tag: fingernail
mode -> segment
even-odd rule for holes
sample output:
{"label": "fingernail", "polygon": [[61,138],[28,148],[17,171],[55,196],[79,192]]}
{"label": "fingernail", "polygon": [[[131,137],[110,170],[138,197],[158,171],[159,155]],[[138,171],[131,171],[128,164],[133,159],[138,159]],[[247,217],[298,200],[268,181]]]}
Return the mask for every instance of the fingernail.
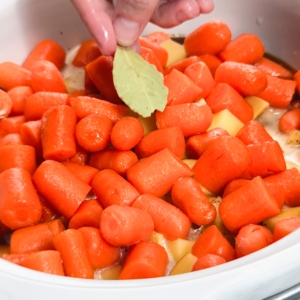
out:
{"label": "fingernail", "polygon": [[115,34],[117,39],[117,42],[121,45],[126,46],[130,46],[135,42],[139,35],[140,31],[140,24],[137,22],[131,21],[122,17],[118,16],[120,17],[117,17],[114,23]]}

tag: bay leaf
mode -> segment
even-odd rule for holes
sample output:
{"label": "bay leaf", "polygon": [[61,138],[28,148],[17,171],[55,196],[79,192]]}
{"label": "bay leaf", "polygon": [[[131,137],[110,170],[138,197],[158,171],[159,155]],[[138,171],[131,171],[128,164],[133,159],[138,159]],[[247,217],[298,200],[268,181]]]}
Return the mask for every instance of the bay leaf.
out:
{"label": "bay leaf", "polygon": [[163,85],[163,75],[151,64],[146,61],[137,53],[129,47],[125,47],[117,46],[117,49],[115,53],[113,65],[113,79],[116,90],[119,96],[130,109],[135,112],[144,117],[148,117],[156,110],[163,111],[167,102],[168,89]]}

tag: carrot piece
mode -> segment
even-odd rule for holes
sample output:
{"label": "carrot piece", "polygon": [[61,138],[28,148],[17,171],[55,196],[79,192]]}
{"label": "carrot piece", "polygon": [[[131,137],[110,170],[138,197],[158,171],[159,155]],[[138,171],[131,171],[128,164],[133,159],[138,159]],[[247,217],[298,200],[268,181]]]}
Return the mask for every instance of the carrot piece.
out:
{"label": "carrot piece", "polygon": [[298,70],[294,75],[294,77],[293,77],[296,83],[296,90],[299,96],[300,94],[300,70]]}
{"label": "carrot piece", "polygon": [[4,253],[2,256],[3,259],[10,262],[15,264],[20,265],[23,260],[28,256],[30,255],[29,253],[23,254],[18,254]]}
{"label": "carrot piece", "polygon": [[208,253],[204,255],[199,257],[193,266],[192,271],[196,271],[209,268],[215,266],[220,265],[226,262],[226,260],[222,257],[218,255]]}
{"label": "carrot piece", "polygon": [[281,186],[285,192],[285,204],[292,207],[299,206],[300,204],[300,175],[299,171],[295,168],[290,168],[292,169],[287,169],[279,173],[272,175],[270,175],[264,178],[265,183],[268,184],[272,183],[276,185]]}
{"label": "carrot piece", "polygon": [[202,98],[206,98],[212,90],[215,87],[216,83],[207,65],[203,62],[196,62],[198,63],[194,63],[189,66],[184,70],[184,74],[188,77],[198,86],[202,89],[202,92],[200,96]]}
{"label": "carrot piece", "polygon": [[41,60],[47,60],[55,64],[58,69],[61,70],[64,65],[66,56],[66,51],[55,41],[51,39],[45,39],[36,44],[31,51],[25,60],[22,66],[25,68],[30,70],[32,66],[36,61]]}
{"label": "carrot piece", "polygon": [[45,60],[38,60],[31,65],[32,76],[31,81],[31,86],[35,92],[45,91],[50,92],[67,93],[67,89],[62,75],[59,70],[52,62]]}
{"label": "carrot piece", "polygon": [[222,196],[223,198],[225,197],[232,192],[236,190],[244,185],[248,183],[249,179],[237,178],[238,179],[234,179],[227,184],[223,192]]}
{"label": "carrot piece", "polygon": [[152,49],[143,47],[141,47],[141,49],[140,54],[143,59],[149,63],[155,66],[155,67],[160,73],[164,74],[164,73],[163,69],[159,60]]}
{"label": "carrot piece", "polygon": [[172,152],[167,148],[164,149],[140,161],[136,164],[129,168],[127,172],[127,178],[130,183],[142,194],[148,193],[158,197],[165,195],[171,188],[174,183],[180,178],[185,177],[192,176],[193,174],[192,170],[185,164]]}
{"label": "carrot piece", "polygon": [[107,116],[114,123],[124,117],[128,107],[121,105],[117,105],[104,100],[101,100],[96,98],[85,96],[81,96],[71,99],[71,105],[75,111],[79,120],[85,117],[90,114],[95,113]]}
{"label": "carrot piece", "polygon": [[232,260],[236,258],[235,250],[234,249],[227,240],[221,233],[215,225],[211,225],[205,229],[199,236],[192,247],[191,253],[198,258],[204,255],[208,254],[212,254],[220,256],[226,260],[227,262]]}
{"label": "carrot piece", "polygon": [[191,222],[187,215],[175,206],[171,204],[160,198],[154,196],[150,194],[143,194],[135,200],[132,206],[143,210],[147,212],[151,215],[154,225],[154,230],[164,235],[166,238],[171,240],[180,238],[185,239],[189,232],[191,226]]}
{"label": "carrot piece", "polygon": [[129,246],[143,240],[149,240],[153,232],[154,228],[154,223],[150,214],[147,212],[139,208],[129,206],[111,205],[103,210],[100,221],[100,230],[103,237],[109,244],[116,246]]}
{"label": "carrot piece", "polygon": [[293,79],[293,74],[292,72],[281,65],[272,60],[265,57],[261,57],[258,61],[255,62],[254,66],[255,66],[268,74],[272,76],[281,77],[279,78],[288,79]]}
{"label": "carrot piece", "polygon": [[21,116],[14,116],[10,117],[10,116],[5,118],[0,121],[0,136],[4,136],[11,133],[20,133],[22,124],[26,123],[25,122],[25,116],[23,115],[19,115]]}
{"label": "carrot piece", "polygon": [[114,86],[113,79],[112,71],[113,67],[113,56],[100,56],[95,60],[89,63],[85,67],[88,75],[94,84],[107,101],[117,104],[123,103],[118,95],[116,90]]}
{"label": "carrot piece", "polygon": [[280,131],[284,133],[288,133],[292,131],[292,130],[299,129],[300,127],[300,108],[293,108],[287,111],[280,117],[278,126],[279,126]]}
{"label": "carrot piece", "polygon": [[185,151],[185,140],[182,131],[179,127],[175,126],[176,127],[171,127],[152,131],[144,136],[139,143],[135,146],[135,152],[139,158],[145,158],[150,156],[166,148],[173,152],[179,159],[183,158]]}
{"label": "carrot piece", "polygon": [[211,143],[221,136],[229,136],[229,134],[225,129],[221,128],[215,128],[207,132],[189,137],[186,142],[186,150],[188,157],[193,159],[197,159],[201,156]]}
{"label": "carrot piece", "polygon": [[44,198],[63,216],[67,219],[70,219],[78,208],[89,192],[91,188],[90,186],[81,180],[66,167],[57,161],[47,160],[40,164],[33,176],[33,181],[40,195]]}
{"label": "carrot piece", "polygon": [[[85,68],[84,77],[84,87],[85,89],[90,91],[90,92],[95,94],[99,94],[100,92],[92,80],[86,69]],[[100,95],[102,96],[102,99],[104,99],[104,95]]]}
{"label": "carrot piece", "polygon": [[65,230],[64,226],[60,219],[57,219],[52,221],[44,223],[40,223],[35,225],[29,226],[22,228],[16,230],[12,233],[10,243],[10,252],[13,254],[22,254],[45,250],[54,250],[54,246],[52,241],[54,236]]}
{"label": "carrot piece", "polygon": [[274,141],[270,134],[266,131],[265,127],[259,122],[256,120],[251,120],[244,125],[236,135],[236,137],[240,139],[245,145],[261,143],[266,142],[270,142]]}
{"label": "carrot piece", "polygon": [[35,253],[32,253],[24,258],[21,262],[20,265],[27,268],[45,273],[56,275],[64,276],[64,270],[63,268],[61,256],[59,252],[54,250],[48,250],[44,251],[40,251]]}
{"label": "carrot piece", "polygon": [[17,133],[11,133],[6,135],[2,138],[0,138],[0,147],[4,145],[21,145],[26,144],[23,140],[21,134]]}
{"label": "carrot piece", "polygon": [[194,55],[213,54],[217,54],[223,50],[227,46],[231,39],[231,31],[227,24],[223,22],[219,21],[209,21],[202,25],[197,28],[189,34],[187,36],[184,42],[184,46],[188,56]]}
{"label": "carrot piece", "polygon": [[175,69],[183,73],[186,68],[190,65],[196,62],[199,62],[203,60],[198,56],[194,55],[192,56],[190,56],[170,66],[165,68],[164,70],[164,74],[165,76],[172,72],[173,69]]}
{"label": "carrot piece", "polygon": [[206,102],[211,109],[214,114],[222,110],[227,109],[241,121],[241,122],[246,123],[253,119],[253,109],[249,103],[233,88],[229,84],[225,83],[218,83],[211,91],[207,98],[206,97]]}
{"label": "carrot piece", "polygon": [[92,181],[92,190],[96,195],[101,206],[105,208],[114,204],[122,206],[131,206],[134,201],[140,194],[133,185],[132,185],[120,175],[114,171],[109,169],[104,169],[106,170],[99,171]]}
{"label": "carrot piece", "polygon": [[215,72],[218,67],[222,62],[216,55],[210,54],[204,54],[199,56],[199,59],[205,63],[210,70],[213,77],[214,77],[215,73]]}
{"label": "carrot piece", "polygon": [[164,248],[158,244],[152,242],[146,241],[142,241],[132,247],[129,252],[122,269],[118,279],[124,280],[127,279],[155,278],[164,276],[165,274],[168,262],[168,257],[166,252]]}
{"label": "carrot piece", "polygon": [[13,102],[9,94],[3,90],[0,89],[0,119],[1,119],[8,116],[12,112],[13,106]]}
{"label": "carrot piece", "polygon": [[27,171],[28,171],[32,176],[36,169],[36,155],[35,150],[32,146],[19,144],[15,145],[4,145],[0,147],[0,173],[11,168],[22,168]]}
{"label": "carrot piece", "polygon": [[64,267],[65,275],[70,277],[81,278],[94,279],[94,270],[89,260],[88,252],[87,251],[82,233],[76,229],[68,229],[56,235],[53,239],[54,248],[59,251],[61,255]]}
{"label": "carrot piece", "polygon": [[76,150],[75,131],[77,118],[74,110],[70,106],[64,105],[58,105],[53,107],[46,111],[42,118],[41,125],[41,135],[43,151],[43,157],[46,159],[51,159],[59,161],[62,161],[72,157],[76,154]]}
{"label": "carrot piece", "polygon": [[90,96],[92,92],[89,90],[84,88],[84,89],[77,90],[71,93],[70,95],[71,97],[84,96]]}
{"label": "carrot piece", "polygon": [[76,145],[76,152],[74,156],[68,160],[79,164],[87,164],[90,156],[88,152],[80,147],[77,143]]}
{"label": "carrot piece", "polygon": [[114,124],[114,125],[111,132],[111,142],[113,146],[119,150],[129,150],[135,147],[141,139],[142,138],[144,133],[144,129],[141,123],[137,118],[129,116],[126,116]]}
{"label": "carrot piece", "polygon": [[97,200],[94,200],[90,199],[92,200],[87,200],[82,202],[77,210],[70,220],[69,223],[69,228],[73,229],[77,229],[83,227],[92,227],[99,228],[100,224],[100,219],[103,209]]}
{"label": "carrot piece", "polygon": [[266,75],[267,77],[267,85],[265,89],[256,95],[259,97],[268,102],[272,107],[277,108],[287,108],[289,105],[291,101],[296,90],[296,82],[293,80],[282,79],[282,78]]}
{"label": "carrot piece", "polygon": [[226,228],[235,234],[244,226],[251,224],[257,224],[268,218],[278,214],[281,209],[278,204],[276,199],[268,188],[266,184],[261,177],[255,177],[246,184],[224,197],[219,206],[219,210],[220,216]]}
{"label": "carrot piece", "polygon": [[275,242],[286,236],[297,229],[300,228],[300,217],[298,216],[294,217],[291,217],[279,220],[275,223],[273,235],[273,241]]}
{"label": "carrot piece", "polygon": [[138,162],[138,158],[136,154],[131,150],[125,151],[114,149],[104,149],[104,150],[97,152],[92,153],[89,161],[89,165],[100,170],[109,169],[113,170],[120,175],[124,177],[127,173],[127,171],[130,167]]}
{"label": "carrot piece", "polygon": [[193,102],[202,98],[203,89],[193,82],[188,76],[177,70],[173,69],[169,74],[164,77],[164,85],[168,88],[167,105],[173,105],[180,104],[189,103]]}
{"label": "carrot piece", "polygon": [[248,64],[253,64],[262,58],[265,51],[264,45],[261,40],[257,35],[248,33],[244,33],[229,42],[225,49],[220,52],[217,56],[223,61],[233,61]]}
{"label": "carrot piece", "polygon": [[6,93],[11,97],[12,103],[11,115],[20,115],[24,114],[25,108],[25,104],[28,98],[34,93],[31,87],[27,86],[18,86],[14,88],[13,88]]}
{"label": "carrot piece", "polygon": [[12,62],[2,62],[4,63],[0,63],[0,87],[6,91],[18,86],[31,86],[31,82],[32,72]]}
{"label": "carrot piece", "polygon": [[42,209],[42,216],[40,221],[41,223],[45,222],[49,222],[53,220],[55,220],[61,217],[61,215],[54,209],[50,203],[41,197],[40,198]]}
{"label": "carrot piece", "polygon": [[20,129],[22,140],[25,142],[23,143],[32,146],[39,152],[42,148],[41,129],[41,120],[37,120],[35,121],[29,121],[22,124]]}
{"label": "carrot piece", "polygon": [[272,243],[273,239],[271,231],[267,228],[261,225],[250,224],[241,228],[235,238],[235,246],[236,254],[237,258],[239,258],[250,254],[264,248]]}
{"label": "carrot piece", "polygon": [[108,267],[112,265],[118,261],[120,257],[120,248],[109,244],[103,237],[99,229],[92,227],[82,227],[78,230],[82,233],[87,250],[90,261],[94,269],[104,268]]}
{"label": "carrot piece", "polygon": [[212,121],[213,115],[208,105],[204,102],[196,102],[192,103],[189,103],[167,106],[163,112],[156,111],[156,124],[158,129],[167,128],[177,126],[181,129],[185,137],[188,137],[205,132],[209,127]]}
{"label": "carrot piece", "polygon": [[200,186],[193,177],[186,177],[181,179],[174,183],[171,190],[171,197],[174,204],[188,216],[191,221],[195,224],[200,226],[209,224],[215,220],[216,214],[216,210],[213,204],[209,200],[202,190]]}
{"label": "carrot piece", "polygon": [[72,65],[76,67],[84,67],[90,62],[94,60],[99,57],[101,53],[97,44],[94,40],[85,40],[80,46],[72,62]]}
{"label": "carrot piece", "polygon": [[69,95],[61,93],[47,92],[37,92],[28,98],[25,104],[24,113],[26,120],[29,121],[37,120],[41,119],[44,113],[50,108],[57,105],[67,105],[69,101]]}
{"label": "carrot piece", "polygon": [[160,44],[165,41],[171,39],[170,35],[167,33],[163,31],[154,31],[146,36],[146,39],[151,40],[149,41],[153,42],[157,44]]}
{"label": "carrot piece", "polygon": [[13,230],[38,223],[41,217],[41,204],[35,188],[32,182],[31,176],[29,172],[21,168],[10,168],[0,174],[0,218],[2,223]]}
{"label": "carrot piece", "polygon": [[201,183],[204,187],[214,194],[219,195],[222,193],[226,185],[232,180],[239,177],[247,169],[251,162],[251,157],[249,152],[245,145],[238,139],[232,136],[221,136],[210,144],[206,150],[197,161],[193,168],[195,179]]}

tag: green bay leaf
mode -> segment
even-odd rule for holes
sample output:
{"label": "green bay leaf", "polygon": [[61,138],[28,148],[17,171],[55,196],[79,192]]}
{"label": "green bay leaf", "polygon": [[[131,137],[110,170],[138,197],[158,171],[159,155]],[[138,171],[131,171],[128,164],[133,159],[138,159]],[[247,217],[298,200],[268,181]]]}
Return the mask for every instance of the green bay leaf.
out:
{"label": "green bay leaf", "polygon": [[130,109],[135,112],[144,117],[148,117],[156,110],[163,111],[166,106],[168,90],[163,83],[163,75],[151,64],[146,61],[137,53],[129,47],[125,47],[117,46],[117,49],[115,53],[113,65],[113,79],[116,90],[119,96]]}

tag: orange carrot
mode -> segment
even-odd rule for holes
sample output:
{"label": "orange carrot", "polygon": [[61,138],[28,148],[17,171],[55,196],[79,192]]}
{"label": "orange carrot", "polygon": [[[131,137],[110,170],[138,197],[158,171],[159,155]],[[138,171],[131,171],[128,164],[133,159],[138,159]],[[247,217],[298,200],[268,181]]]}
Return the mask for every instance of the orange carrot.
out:
{"label": "orange carrot", "polygon": [[41,217],[41,204],[35,188],[32,182],[30,173],[22,168],[10,168],[0,174],[0,218],[2,223],[11,229],[15,230],[27,226],[37,224]]}
{"label": "orange carrot", "polygon": [[198,159],[204,152],[211,143],[221,136],[229,136],[229,134],[225,129],[221,128],[215,128],[207,132],[189,137],[186,142],[186,151],[189,158],[191,158]]}
{"label": "orange carrot", "polygon": [[193,266],[192,271],[196,271],[208,268],[215,266],[220,265],[226,262],[226,260],[222,257],[218,255],[208,253],[204,255],[199,257]]}
{"label": "orange carrot", "polygon": [[216,83],[207,65],[203,62],[196,62],[198,63],[194,63],[189,66],[184,70],[184,74],[188,77],[198,86],[202,89],[202,94],[201,92],[200,98],[206,98],[208,95],[212,90],[216,84]]}
{"label": "orange carrot", "polygon": [[187,36],[184,42],[184,46],[188,56],[194,55],[213,54],[217,54],[223,50],[231,40],[231,32],[227,24],[223,22],[219,21],[209,21],[202,25],[197,28],[189,34]]}
{"label": "orange carrot", "polygon": [[129,168],[127,172],[127,179],[141,194],[148,193],[158,197],[165,195],[171,188],[174,183],[180,178],[185,177],[192,176],[193,174],[192,170],[185,164],[172,152],[167,148],[164,149],[140,161],[136,164]]}
{"label": "orange carrot", "polygon": [[214,114],[222,110],[227,109],[241,121],[241,122],[246,123],[253,119],[253,109],[249,103],[233,88],[229,84],[225,83],[218,83],[211,91],[207,98],[206,97],[206,102],[211,109]]}
{"label": "orange carrot", "polygon": [[74,156],[76,152],[75,130],[77,121],[75,112],[70,106],[64,105],[58,105],[53,107],[46,111],[42,118],[41,127],[41,135],[43,151],[43,157],[46,159],[51,159],[59,161],[65,160]]}
{"label": "orange carrot", "polygon": [[185,239],[189,232],[191,226],[191,222],[186,214],[185,214],[179,209],[173,205],[160,198],[154,196],[150,194],[143,194],[135,200],[132,206],[143,210],[147,212],[151,215],[154,225],[154,230],[164,235],[166,238],[171,240],[180,238]]}
{"label": "orange carrot", "polygon": [[110,169],[114,171],[123,177],[127,175],[127,171],[130,167],[138,162],[138,158],[136,154],[131,150],[127,151],[123,151],[115,149],[110,149],[108,148],[101,151],[92,153],[89,161],[89,165],[99,170]]}
{"label": "orange carrot", "polygon": [[89,260],[88,252],[87,251],[82,233],[75,229],[68,229],[56,235],[53,239],[54,248],[59,251],[61,255],[64,267],[65,275],[71,277],[79,278],[94,279],[94,270]]}
{"label": "orange carrot", "polygon": [[56,219],[61,218],[62,220],[64,219],[60,217],[62,216],[54,209],[50,203],[40,196],[40,198],[42,209],[42,216],[40,222],[41,223],[45,222],[49,222]]}
{"label": "orange carrot", "polygon": [[106,242],[101,233],[99,229],[92,227],[82,227],[78,230],[82,233],[86,248],[88,253],[89,259],[94,269],[99,269],[108,267],[112,265],[118,261],[120,257],[120,248],[112,245]]}
{"label": "orange carrot", "polygon": [[8,116],[11,112],[13,108],[13,103],[11,98],[9,94],[4,91],[0,89],[0,119],[1,119]]}
{"label": "orange carrot", "polygon": [[40,223],[35,225],[29,226],[22,228],[16,230],[12,233],[10,243],[10,252],[13,254],[19,254],[30,253],[38,251],[47,250],[54,250],[54,246],[52,241],[54,236],[65,230],[63,223],[58,219],[52,221],[44,223]]}
{"label": "orange carrot", "polygon": [[114,124],[114,125],[111,132],[111,142],[113,146],[119,150],[129,150],[135,147],[141,139],[143,137],[144,131],[143,127],[141,123],[137,118],[129,116],[126,116]]}
{"label": "orange carrot", "polygon": [[168,257],[166,252],[164,248],[158,244],[152,242],[146,241],[142,241],[132,247],[130,251],[127,256],[121,272],[118,279],[133,279],[154,278],[161,277],[165,275],[166,269],[168,262]]}
{"label": "orange carrot", "polygon": [[58,69],[61,70],[64,65],[65,62],[66,52],[57,42],[51,39],[45,39],[36,44],[27,57],[24,62],[22,66],[27,69],[31,69],[32,64],[39,60],[47,60],[55,64]]}
{"label": "orange carrot", "polygon": [[15,145],[4,145],[0,147],[0,173],[11,168],[22,168],[27,171],[28,171],[32,176],[36,169],[36,155],[35,150],[32,146],[26,145],[19,144]]}
{"label": "orange carrot", "polygon": [[292,131],[300,128],[300,108],[294,108],[287,111],[280,117],[278,126],[279,126],[280,131],[284,133],[288,133]]}
{"label": "orange carrot", "polygon": [[203,102],[195,102],[193,103],[189,103],[167,106],[163,112],[156,111],[156,124],[158,129],[167,128],[177,126],[181,129],[185,137],[188,137],[205,132],[209,127],[212,121],[213,116],[211,110],[207,104]]}
{"label": "orange carrot", "polygon": [[201,183],[204,187],[214,194],[219,195],[222,193],[226,185],[232,180],[239,177],[247,169],[251,162],[251,157],[249,152],[245,145],[238,139],[232,136],[221,136],[210,144],[203,154],[199,158],[193,168],[195,179]]}
{"label": "orange carrot", "polygon": [[84,89],[77,90],[71,93],[70,95],[71,97],[84,96],[90,96],[92,92],[89,90],[84,88]]}
{"label": "orange carrot", "polygon": [[0,138],[0,147],[4,145],[21,145],[26,144],[23,140],[21,134],[17,133],[11,133],[6,135],[2,138]]}
{"label": "orange carrot", "polygon": [[2,62],[4,63],[0,63],[0,88],[5,89],[3,90],[7,91],[18,86],[31,86],[31,82],[32,72],[12,62]]}
{"label": "orange carrot", "polygon": [[150,40],[150,41],[155,43],[160,44],[165,41],[171,39],[170,35],[167,33],[163,31],[154,31],[146,36],[146,39]]}
{"label": "orange carrot", "polygon": [[296,82],[293,80],[288,80],[273,76],[267,75],[267,85],[265,89],[256,95],[259,97],[268,102],[272,107],[277,108],[287,108],[289,105],[291,101],[296,90]]}
{"label": "orange carrot", "polygon": [[110,136],[112,131],[113,125],[112,121],[106,116],[100,115],[102,114],[91,114],[80,120],[77,124],[75,133],[78,144],[85,150],[91,152],[96,152],[102,150],[107,147],[110,141]]}
{"label": "orange carrot", "polygon": [[204,55],[200,55],[199,57],[207,66],[210,70],[213,77],[214,77],[215,73],[216,70],[218,66],[222,63],[220,59],[215,55],[211,54],[202,54]]}
{"label": "orange carrot", "polygon": [[25,142],[23,143],[32,146],[38,151],[42,150],[41,130],[41,120],[38,120],[34,121],[29,121],[22,124],[20,129],[22,140]]}
{"label": "orange carrot", "polygon": [[167,148],[175,154],[179,159],[183,158],[185,151],[185,141],[184,136],[181,129],[175,126],[176,127],[171,127],[152,131],[144,136],[139,143],[135,146],[135,152],[139,158],[143,158],[148,157],[155,153]]}
{"label": "orange carrot", "polygon": [[300,94],[300,70],[298,70],[294,75],[294,77],[293,77],[296,83],[296,90],[299,96]]}
{"label": "orange carrot", "polygon": [[248,183],[249,179],[238,178],[229,182],[226,186],[223,192],[222,196],[223,198],[225,197],[232,192],[244,185]]}
{"label": "orange carrot", "polygon": [[220,256],[226,260],[227,262],[232,260],[236,258],[235,250],[234,249],[227,240],[221,233],[215,225],[211,225],[204,230],[199,236],[195,242],[192,248],[191,253],[198,258],[204,255],[208,254],[212,254]]}
{"label": "orange carrot", "polygon": [[74,156],[68,160],[79,164],[87,164],[90,156],[88,152],[80,147],[77,143],[76,145],[76,152]]}
{"label": "orange carrot", "polygon": [[164,70],[164,74],[165,76],[172,72],[173,69],[175,69],[183,73],[186,68],[190,65],[196,62],[199,62],[203,60],[198,56],[194,55],[186,58],[177,62],[170,66],[165,68]]}
{"label": "orange carrot", "polygon": [[195,101],[201,99],[203,91],[202,87],[200,87],[195,83],[186,75],[179,71],[174,68],[169,74],[164,77],[164,84],[168,89],[167,105],[174,105],[179,104],[190,103]]}
{"label": "orange carrot", "polygon": [[241,228],[235,238],[235,246],[236,254],[237,258],[239,258],[250,254],[264,248],[269,245],[273,242],[272,234],[269,229],[261,225],[250,224]]}
{"label": "orange carrot", "polygon": [[64,276],[64,271],[61,256],[59,252],[54,250],[48,250],[44,251],[40,251],[35,253],[33,253],[27,256],[21,261],[20,265],[27,268],[49,274]]}
{"label": "orange carrot", "polygon": [[27,86],[16,86],[18,87],[13,88],[7,92],[7,93],[10,97],[12,101],[12,106],[11,115],[20,115],[24,114],[25,106],[25,104],[29,96],[30,97],[34,93],[31,87]]}
{"label": "orange carrot", "polygon": [[20,133],[22,124],[26,123],[25,122],[25,116],[23,115],[19,115],[21,116],[13,116],[11,117],[9,116],[5,118],[0,121],[0,136],[4,136],[11,133]]}
{"label": "orange carrot", "polygon": [[96,195],[101,206],[105,208],[112,205],[129,206],[133,203],[136,198],[140,195],[136,188],[132,185],[120,175],[114,171],[109,169],[106,169],[99,172],[94,178],[92,182],[92,190]]}
{"label": "orange carrot", "polygon": [[[219,210],[220,216],[226,228],[235,234],[244,226],[251,224],[257,224],[270,217],[277,215],[281,209],[278,204],[276,199],[268,188],[266,184],[261,177],[255,177],[246,184],[224,197],[219,206]],[[261,195],[258,198],[257,195]]]}
{"label": "orange carrot", "polygon": [[23,254],[18,254],[4,253],[2,257],[5,260],[15,264],[20,265],[23,260],[28,256],[30,255],[29,253]]}
{"label": "orange carrot", "polygon": [[291,217],[279,220],[275,223],[273,235],[273,240],[274,242],[277,241],[286,236],[297,229],[300,228],[300,217],[298,216],[294,217]]}
{"label": "orange carrot", "polygon": [[164,73],[163,69],[159,60],[152,49],[143,47],[141,47],[141,49],[140,54],[143,59],[149,63],[155,66],[155,67],[160,73],[164,74]]}
{"label": "orange carrot", "polygon": [[85,40],[80,46],[72,62],[72,64],[76,67],[85,67],[87,63],[88,63],[99,57],[101,53],[97,44],[94,40]]}
{"label": "orange carrot", "polygon": [[99,228],[100,224],[100,218],[103,210],[101,206],[97,200],[94,200],[90,199],[92,200],[87,200],[82,202],[77,210],[70,220],[69,223],[69,228],[73,229],[77,229],[83,227],[92,227]]}
{"label": "orange carrot", "polygon": [[89,192],[91,188],[88,184],[85,183],[58,161],[48,160],[41,163],[41,165],[37,169],[33,176],[33,181],[40,195],[44,198],[63,216],[67,219],[70,219],[78,208]]}
{"label": "orange carrot", "polygon": [[204,193],[199,185],[194,178],[190,177],[186,177],[181,179],[174,183],[171,190],[171,197],[174,204],[188,216],[191,221],[195,224],[200,226],[209,224],[215,220],[216,214],[216,210],[213,204],[211,204],[208,198]]}
{"label": "orange carrot", "polygon": [[100,221],[100,230],[103,237],[109,244],[116,246],[129,246],[141,241],[145,240],[149,240],[153,232],[154,228],[154,224],[151,215],[147,212],[139,208],[127,206],[114,205],[110,205],[103,210]]}
{"label": "orange carrot", "polygon": [[260,38],[256,35],[248,33],[244,33],[229,42],[225,49],[220,52],[217,56],[223,61],[233,61],[248,64],[253,64],[262,58],[265,51],[264,46]]}

